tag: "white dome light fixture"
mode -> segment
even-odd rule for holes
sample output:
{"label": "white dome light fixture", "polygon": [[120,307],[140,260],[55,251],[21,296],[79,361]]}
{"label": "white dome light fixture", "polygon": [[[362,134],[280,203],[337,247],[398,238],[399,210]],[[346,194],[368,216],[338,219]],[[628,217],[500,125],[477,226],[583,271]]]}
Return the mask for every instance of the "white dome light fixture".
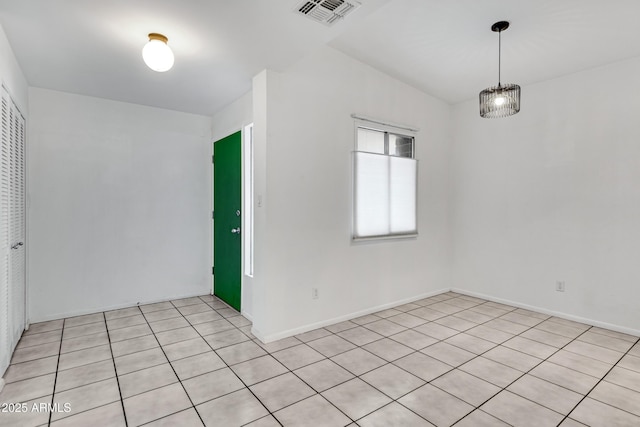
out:
{"label": "white dome light fixture", "polygon": [[155,33],[151,33],[148,35],[149,41],[144,47],[142,51],[142,55],[145,62],[148,67],[157,72],[165,72],[172,68],[174,61],[174,55],[171,49],[167,44],[168,38],[161,34]]}

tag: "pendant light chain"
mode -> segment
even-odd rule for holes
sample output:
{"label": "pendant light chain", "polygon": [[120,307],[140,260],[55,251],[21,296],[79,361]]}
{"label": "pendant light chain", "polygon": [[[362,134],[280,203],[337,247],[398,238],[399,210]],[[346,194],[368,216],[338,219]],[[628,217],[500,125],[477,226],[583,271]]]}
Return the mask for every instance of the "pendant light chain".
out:
{"label": "pendant light chain", "polygon": [[501,34],[502,30],[501,30],[497,33],[499,33],[499,72],[498,87],[502,86],[501,85]]}

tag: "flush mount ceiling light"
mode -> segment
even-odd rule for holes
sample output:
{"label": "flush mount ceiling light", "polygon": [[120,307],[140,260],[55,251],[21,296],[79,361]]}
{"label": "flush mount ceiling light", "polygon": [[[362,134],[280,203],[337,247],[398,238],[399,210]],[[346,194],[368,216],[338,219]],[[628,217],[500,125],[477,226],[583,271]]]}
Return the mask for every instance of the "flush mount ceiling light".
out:
{"label": "flush mount ceiling light", "polygon": [[501,84],[500,80],[501,52],[501,32],[506,30],[509,26],[509,22],[505,21],[500,21],[492,24],[491,31],[499,33],[499,52],[498,75],[498,85],[490,87],[480,92],[479,96],[480,108],[480,116],[484,118],[499,118],[514,115],[520,111],[520,95],[521,89],[519,85],[513,84]]}
{"label": "flush mount ceiling light", "polygon": [[167,45],[168,39],[166,36],[156,33],[151,33],[148,35],[149,41],[144,47],[142,53],[143,58],[147,66],[153,70],[159,72],[165,72],[172,68],[174,61],[174,56],[171,48]]}

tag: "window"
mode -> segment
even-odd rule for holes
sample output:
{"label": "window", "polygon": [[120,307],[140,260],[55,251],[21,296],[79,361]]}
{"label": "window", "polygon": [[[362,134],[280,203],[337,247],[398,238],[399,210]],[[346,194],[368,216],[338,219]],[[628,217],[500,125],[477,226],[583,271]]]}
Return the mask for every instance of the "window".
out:
{"label": "window", "polygon": [[354,184],[353,239],[360,239],[390,237],[404,237],[417,235],[417,162],[414,158],[414,136],[407,131],[386,126],[372,126],[368,123],[356,122],[356,150],[353,155],[354,167]]}
{"label": "window", "polygon": [[364,127],[357,127],[357,132],[356,151],[382,154],[399,157],[414,158],[413,152],[414,148],[414,137]]}

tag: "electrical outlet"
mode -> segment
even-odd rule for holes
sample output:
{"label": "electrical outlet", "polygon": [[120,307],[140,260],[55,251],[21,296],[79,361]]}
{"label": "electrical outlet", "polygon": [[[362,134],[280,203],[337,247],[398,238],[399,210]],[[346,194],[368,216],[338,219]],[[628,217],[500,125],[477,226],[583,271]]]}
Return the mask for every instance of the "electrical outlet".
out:
{"label": "electrical outlet", "polygon": [[317,288],[312,288],[312,299],[318,299],[319,295],[318,290]]}
{"label": "electrical outlet", "polygon": [[556,291],[561,292],[565,292],[565,282],[563,281],[557,281],[556,284]]}

